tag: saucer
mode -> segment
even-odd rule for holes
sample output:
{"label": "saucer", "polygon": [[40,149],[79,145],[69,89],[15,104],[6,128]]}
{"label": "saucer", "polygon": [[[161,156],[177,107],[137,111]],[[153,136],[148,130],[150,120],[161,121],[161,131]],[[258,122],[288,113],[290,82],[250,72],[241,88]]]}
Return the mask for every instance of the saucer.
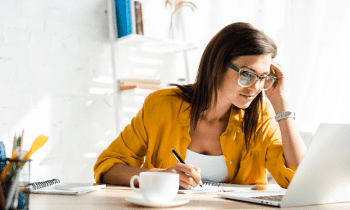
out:
{"label": "saucer", "polygon": [[190,199],[182,197],[176,197],[174,200],[167,203],[156,203],[150,202],[144,199],[142,195],[135,195],[137,196],[133,196],[126,198],[126,201],[139,205],[151,207],[172,207],[182,205],[189,202],[190,200]]}

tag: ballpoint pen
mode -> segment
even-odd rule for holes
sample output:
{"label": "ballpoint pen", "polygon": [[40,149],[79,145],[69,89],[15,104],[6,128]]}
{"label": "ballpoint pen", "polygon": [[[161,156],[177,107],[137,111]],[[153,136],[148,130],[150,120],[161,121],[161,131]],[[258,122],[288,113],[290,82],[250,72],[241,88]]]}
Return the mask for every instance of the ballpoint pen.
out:
{"label": "ballpoint pen", "polygon": [[[178,161],[184,164],[186,164],[184,161],[174,149],[172,149],[172,152]],[[202,186],[202,182],[201,180],[199,184],[201,188],[202,187],[204,186]]]}

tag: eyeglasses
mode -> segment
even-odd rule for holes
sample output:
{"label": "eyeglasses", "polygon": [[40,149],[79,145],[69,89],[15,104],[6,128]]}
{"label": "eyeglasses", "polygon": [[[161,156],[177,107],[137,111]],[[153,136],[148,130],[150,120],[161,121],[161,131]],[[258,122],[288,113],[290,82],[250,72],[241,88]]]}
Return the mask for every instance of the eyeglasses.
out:
{"label": "eyeglasses", "polygon": [[240,77],[239,75],[238,83],[242,86],[245,87],[249,87],[253,85],[258,79],[260,82],[260,89],[262,90],[266,90],[270,88],[272,86],[276,79],[276,77],[272,76],[260,76],[254,73],[247,71],[241,69],[237,67],[233,64],[229,62],[227,65],[227,66],[233,70],[234,70],[239,73]]}

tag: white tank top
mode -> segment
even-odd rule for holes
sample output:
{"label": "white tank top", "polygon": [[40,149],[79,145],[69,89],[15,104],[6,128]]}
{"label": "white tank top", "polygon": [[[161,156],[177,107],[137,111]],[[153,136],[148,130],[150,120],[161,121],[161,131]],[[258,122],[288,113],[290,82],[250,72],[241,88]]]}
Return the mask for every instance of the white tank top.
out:
{"label": "white tank top", "polygon": [[190,164],[194,166],[199,167],[201,170],[201,179],[216,182],[225,182],[228,176],[228,171],[225,160],[223,155],[217,155],[219,156],[211,155],[205,155],[194,152],[188,149],[187,148],[186,158],[185,160],[186,164]]}

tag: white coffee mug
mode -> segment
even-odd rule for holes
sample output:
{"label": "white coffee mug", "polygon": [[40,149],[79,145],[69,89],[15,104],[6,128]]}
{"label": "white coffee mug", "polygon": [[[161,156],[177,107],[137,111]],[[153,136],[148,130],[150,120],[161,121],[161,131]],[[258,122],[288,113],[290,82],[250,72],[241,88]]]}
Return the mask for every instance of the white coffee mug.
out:
{"label": "white coffee mug", "polygon": [[[179,186],[179,174],[174,173],[160,172],[141,172],[139,176],[135,175],[131,178],[130,183],[131,188],[136,192],[141,194],[147,201],[154,203],[165,203],[174,200],[178,192]],[[134,185],[134,181],[136,178],[139,182],[139,189],[136,189]]]}

